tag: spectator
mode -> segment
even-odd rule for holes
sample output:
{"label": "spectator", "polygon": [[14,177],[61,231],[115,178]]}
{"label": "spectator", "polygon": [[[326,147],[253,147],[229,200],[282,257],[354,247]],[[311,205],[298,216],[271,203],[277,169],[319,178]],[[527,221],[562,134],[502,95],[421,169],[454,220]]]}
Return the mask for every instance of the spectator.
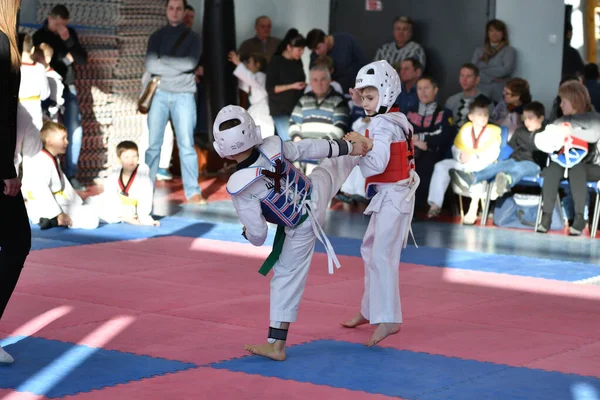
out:
{"label": "spectator", "polygon": [[188,203],[206,204],[206,200],[202,198],[198,180],[198,160],[194,145],[194,131],[197,119],[195,96],[196,84],[194,71],[199,63],[201,47],[199,36],[185,27],[183,21],[185,13],[185,0],[169,0],[166,11],[168,24],[151,35],[146,54],[146,70],[153,76],[161,76],[160,86],[156,91],[148,114],[149,146],[146,152],[145,160],[150,169],[150,178],[155,182],[166,125],[171,117],[173,123],[179,150],[184,190]]}
{"label": "spectator", "polygon": [[[17,114],[18,96],[20,81],[20,56],[17,43],[17,15],[19,2],[12,0],[0,0],[0,61],[0,101],[2,105],[0,109],[0,125],[3,129],[0,135],[0,222],[0,279],[0,319],[1,319],[14,290],[31,247],[31,231],[23,198],[21,194],[21,184],[13,164],[17,134]],[[0,364],[8,364],[14,361],[13,357],[0,347]]]}
{"label": "spectator", "polygon": [[271,36],[272,23],[270,17],[263,15],[255,19],[255,29],[256,33],[255,37],[248,39],[242,43],[238,51],[240,58],[244,60],[249,58],[251,54],[262,54],[266,59],[268,64],[272,57],[276,52],[281,40]]}
{"label": "spectator", "polygon": [[578,50],[571,46],[571,42],[573,31],[572,23],[567,23],[565,26],[563,48],[562,72],[562,76],[582,76],[584,73],[584,62]]}
{"label": "spectator", "polygon": [[413,58],[408,58],[400,63],[400,69],[399,73],[402,84],[402,90],[395,103],[399,108],[400,112],[405,113],[418,106],[419,100],[417,93],[417,82],[422,76],[423,69],[419,61]]}
{"label": "spectator", "polygon": [[79,107],[75,85],[76,79],[74,65],[86,65],[88,53],[80,44],[75,30],[67,26],[70,16],[68,9],[64,5],[58,4],[52,9],[50,15],[44,23],[43,27],[34,33],[33,38],[34,46],[38,46],[42,43],[46,43],[52,47],[54,51],[50,66],[61,75],[65,87],[63,95],[64,101],[64,109],[61,120],[67,128],[69,145],[65,158],[65,174],[75,190],[87,190],[76,178],[79,157],[82,144],[82,134],[81,115]]}
{"label": "spectator", "polygon": [[438,105],[435,99],[438,92],[438,84],[432,77],[421,77],[417,83],[417,90],[419,102],[415,107],[410,109],[406,114],[407,118],[414,128],[413,144],[415,151],[415,157],[416,171],[420,178],[420,183],[416,193],[415,208],[421,211],[427,210],[428,206],[427,199],[429,186],[435,164],[447,156],[456,134],[456,129],[453,125],[451,111]]}
{"label": "spectator", "polygon": [[243,63],[235,52],[231,51],[228,56],[229,61],[233,63],[236,67],[233,74],[239,79],[239,88],[249,94],[250,107],[248,108],[248,112],[260,129],[261,136],[264,138],[274,135],[274,127],[273,120],[270,114],[268,103],[268,94],[266,90],[266,76],[265,72],[266,66],[266,60],[262,54],[253,54],[246,60]]}
{"label": "spectator", "polygon": [[587,200],[587,192],[586,181],[600,181],[600,115],[593,110],[587,89],[579,81],[569,81],[560,86],[558,94],[561,99],[561,108],[564,116],[546,127],[546,131],[536,134],[535,143],[538,148],[549,154],[553,154],[562,149],[565,142],[565,135],[560,131],[555,140],[549,133],[564,122],[570,123],[572,128],[567,135],[585,142],[589,143],[589,151],[584,159],[575,161],[565,172],[565,166],[560,164],[554,157],[543,173],[544,179],[542,190],[542,220],[536,231],[545,233],[549,230],[552,220],[552,214],[555,204],[560,182],[567,175],[574,203],[574,220],[570,227],[570,235],[580,236],[585,226],[584,210]]}
{"label": "spectator", "polygon": [[188,29],[192,29],[194,23],[195,17],[195,10],[191,5],[187,4],[186,3],[185,8],[184,24]]}
{"label": "spectator", "polygon": [[445,107],[452,111],[454,124],[459,128],[469,121],[468,117],[470,104],[477,98],[481,96],[485,98],[490,104],[490,110],[489,115],[491,115],[492,110],[491,101],[479,91],[477,87],[480,81],[479,70],[473,63],[465,63],[460,70],[459,82],[463,91],[452,96],[446,101]]}
{"label": "spectator", "polygon": [[472,63],[476,65],[480,71],[480,78],[479,90],[489,98],[496,103],[502,101],[502,92],[506,82],[511,76],[515,68],[516,62],[516,52],[514,48],[509,45],[508,33],[505,23],[499,20],[490,20],[486,26],[486,35],[484,47],[477,48],[473,54]]}
{"label": "spectator", "polygon": [[341,93],[337,93],[331,86],[331,77],[328,68],[324,66],[315,66],[310,71],[310,82],[312,87],[312,91],[302,96],[299,100],[291,116],[290,127],[289,131],[292,138],[296,136],[303,138],[318,138],[341,139],[348,130],[349,124],[349,109],[346,101]]}
{"label": "spectator", "polygon": [[[325,66],[329,71],[331,76],[334,74],[335,70],[333,59],[326,55],[317,57],[317,58],[313,64],[313,67],[320,66]],[[331,87],[337,92],[346,96],[341,86],[338,82],[332,80],[330,83]],[[311,83],[309,82],[305,89],[304,93],[308,93],[308,92],[312,91]]]}
{"label": "spectator", "polygon": [[526,80],[519,78],[513,78],[507,82],[503,92],[504,100],[497,104],[493,111],[491,119],[492,123],[508,128],[509,132],[509,139],[511,138],[516,129],[523,125],[522,121],[523,107],[531,101],[531,95],[529,89],[529,84]]}
{"label": "spectator", "polygon": [[[552,122],[559,118],[563,117],[561,106],[560,108],[561,101],[560,97],[557,95],[554,100],[552,106],[549,117],[549,121]],[[568,81],[577,81],[581,82],[580,78],[574,75],[568,75],[562,77],[559,84],[559,88],[564,83]]]}
{"label": "spectator", "polygon": [[290,140],[289,132],[290,118],[293,110],[301,96],[306,85],[306,78],[303,65],[301,59],[306,42],[303,36],[299,34],[296,29],[290,29],[276,51],[267,68],[267,73],[266,88],[269,95],[269,109],[274,122],[277,135],[284,141]]}
{"label": "spectator", "polygon": [[380,60],[386,60],[392,65],[397,64],[409,58],[417,59],[424,70],[426,63],[426,57],[425,52],[422,46],[416,42],[412,40],[413,34],[414,22],[411,18],[404,16],[400,16],[395,19],[393,25],[393,30],[394,42],[387,43],[377,50],[375,57],[375,61]]}
{"label": "spectator", "polygon": [[584,79],[583,84],[588,90],[591,100],[593,106],[596,111],[600,111],[600,82],[597,81],[600,77],[600,74],[598,66],[596,63],[590,63],[585,66],[584,71]]}
{"label": "spectator", "polygon": [[311,68],[318,56],[327,55],[333,59],[335,70],[332,79],[340,83],[344,94],[348,93],[350,88],[354,88],[355,78],[360,68],[367,64],[369,61],[360,47],[355,37],[347,33],[335,33],[327,35],[321,29],[313,29],[308,34],[306,39],[308,48],[312,51],[311,58]]}

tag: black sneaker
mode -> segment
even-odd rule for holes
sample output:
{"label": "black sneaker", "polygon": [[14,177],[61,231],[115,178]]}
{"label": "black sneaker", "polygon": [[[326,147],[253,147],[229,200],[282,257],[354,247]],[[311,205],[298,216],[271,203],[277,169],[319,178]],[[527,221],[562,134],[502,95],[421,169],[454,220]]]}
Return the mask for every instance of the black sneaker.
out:
{"label": "black sneaker", "polygon": [[452,182],[457,185],[460,189],[467,192],[472,185],[474,181],[474,173],[466,172],[454,169],[450,169],[449,172]]}
{"label": "black sneaker", "polygon": [[572,236],[580,236],[585,228],[586,224],[586,222],[582,214],[576,214],[573,222],[569,229],[569,235]]}
{"label": "black sneaker", "polygon": [[552,221],[552,214],[543,213],[542,216],[540,223],[536,228],[536,232],[543,233],[547,233],[551,225]]}

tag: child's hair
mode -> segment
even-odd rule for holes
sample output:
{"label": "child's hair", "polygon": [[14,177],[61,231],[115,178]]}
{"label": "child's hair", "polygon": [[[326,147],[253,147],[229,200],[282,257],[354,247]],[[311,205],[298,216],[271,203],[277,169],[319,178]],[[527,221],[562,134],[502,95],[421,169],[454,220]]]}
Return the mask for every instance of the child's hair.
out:
{"label": "child's hair", "polygon": [[67,132],[66,128],[63,124],[52,121],[46,121],[43,125],[41,130],[40,131],[40,137],[43,143],[45,144],[47,137],[51,134],[57,132]]}
{"label": "child's hair", "polygon": [[330,72],[335,69],[334,68],[334,62],[332,58],[330,56],[326,55],[322,55],[318,57],[317,57],[314,62],[313,66],[322,65],[326,67],[327,67]]}
{"label": "child's hair", "polygon": [[439,85],[437,81],[431,76],[423,76],[419,78],[417,82],[424,80],[426,80],[430,82],[434,88],[439,88]]}
{"label": "child's hair", "polygon": [[34,47],[33,42],[32,36],[28,34],[23,33],[19,33],[18,40],[18,44],[21,54],[26,53],[30,53]]}
{"label": "child's hair", "polygon": [[241,122],[239,119],[235,118],[233,119],[227,120],[223,122],[219,125],[219,130],[222,131],[230,129],[241,124]]}
{"label": "child's hair", "polygon": [[589,93],[586,87],[582,83],[578,81],[568,81],[562,84],[559,89],[558,96],[562,99],[568,100],[577,114],[588,112],[593,110]]}
{"label": "child's hair", "polygon": [[52,58],[54,53],[54,49],[49,44],[45,43],[41,43],[37,48],[43,52],[43,56],[46,57]]}
{"label": "child's hair", "polygon": [[138,147],[136,143],[132,141],[127,140],[121,142],[117,145],[116,150],[117,157],[121,157],[122,153],[123,153],[128,150],[134,150],[139,153]]}
{"label": "child's hair", "polygon": [[264,55],[260,53],[253,53],[247,58],[249,59],[253,59],[255,64],[259,64],[260,66],[259,71],[262,72],[266,72],[267,63],[266,59]]}
{"label": "child's hair", "polygon": [[545,108],[543,104],[537,101],[533,101],[524,106],[523,110],[524,112],[526,111],[531,112],[537,117],[545,117]]}
{"label": "child's hair", "polygon": [[489,99],[486,97],[482,95],[479,96],[477,96],[469,106],[469,113],[470,113],[474,112],[477,108],[477,110],[485,110],[488,115],[489,115],[489,107],[491,103]]}

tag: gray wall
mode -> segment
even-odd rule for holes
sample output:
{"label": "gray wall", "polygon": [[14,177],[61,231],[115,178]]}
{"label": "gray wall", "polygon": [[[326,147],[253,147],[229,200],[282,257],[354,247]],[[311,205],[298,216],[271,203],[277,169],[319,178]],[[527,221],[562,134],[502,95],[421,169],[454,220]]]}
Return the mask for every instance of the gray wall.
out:
{"label": "gray wall", "polygon": [[517,50],[517,68],[514,75],[529,80],[533,99],[540,101],[546,106],[547,114],[557,93],[560,80],[562,63],[564,8],[564,0],[496,0],[496,17],[504,21],[508,27],[510,42]]}

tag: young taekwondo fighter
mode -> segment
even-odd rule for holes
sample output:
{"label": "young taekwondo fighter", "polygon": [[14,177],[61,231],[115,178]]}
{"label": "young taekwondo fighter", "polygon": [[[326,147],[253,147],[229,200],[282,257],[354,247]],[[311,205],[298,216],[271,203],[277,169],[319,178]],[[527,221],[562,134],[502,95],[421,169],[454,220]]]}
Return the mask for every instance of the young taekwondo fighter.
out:
{"label": "young taekwondo fighter", "polygon": [[[272,252],[259,271],[264,276],[273,268],[274,274],[270,283],[270,325],[268,333],[268,343],[261,345],[246,345],[245,349],[251,353],[282,361],[286,358],[285,345],[290,322],[295,322],[317,238],[324,244],[328,255],[329,272],[333,274],[333,265],[340,266],[330,243],[321,228],[328,205],[358,161],[359,157],[341,157],[364,155],[365,143],[354,144],[346,140],[308,139],[295,142],[283,142],[277,135],[262,139],[260,128],[243,108],[236,106],[227,106],[220,111],[214,123],[214,146],[219,156],[237,160],[237,170],[228,181],[227,190],[243,226],[243,236],[255,246],[261,246],[265,241],[268,229],[267,222],[278,225]],[[303,159],[326,159],[307,177],[295,168],[291,163]]]}
{"label": "young taekwondo fighter", "polygon": [[412,141],[412,127],[404,115],[398,112],[389,112],[401,89],[400,79],[394,68],[385,60],[369,63],[357,73],[355,90],[350,89],[356,104],[362,104],[367,115],[372,117],[366,136],[353,132],[347,134],[345,138],[357,143],[362,142],[368,144],[369,152],[359,162],[360,169],[365,177],[367,197],[372,199],[364,214],[372,215],[360,249],[365,267],[365,286],[360,312],[353,318],[341,324],[345,327],[352,328],[369,323],[378,326],[366,345],[373,346],[388,336],[399,332],[402,321],[401,305],[399,291],[399,264],[402,248],[406,247],[411,222],[414,210],[414,195],[420,180],[414,169]]}

